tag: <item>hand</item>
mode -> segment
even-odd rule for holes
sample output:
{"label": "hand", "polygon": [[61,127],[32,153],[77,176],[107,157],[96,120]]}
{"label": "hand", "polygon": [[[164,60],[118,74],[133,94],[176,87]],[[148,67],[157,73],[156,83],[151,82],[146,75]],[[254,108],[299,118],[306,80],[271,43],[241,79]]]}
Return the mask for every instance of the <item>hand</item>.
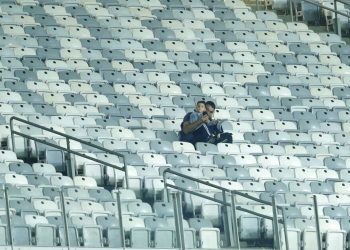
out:
{"label": "hand", "polygon": [[201,117],[201,122],[203,123],[207,123],[209,120],[209,116],[207,115],[205,115]]}

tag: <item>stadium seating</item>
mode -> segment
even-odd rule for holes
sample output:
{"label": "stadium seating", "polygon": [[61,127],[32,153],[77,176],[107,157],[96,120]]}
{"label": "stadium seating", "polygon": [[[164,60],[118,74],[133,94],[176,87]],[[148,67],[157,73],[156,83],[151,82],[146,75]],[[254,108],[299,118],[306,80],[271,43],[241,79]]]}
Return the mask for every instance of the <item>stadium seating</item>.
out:
{"label": "stadium seating", "polygon": [[[261,200],[271,202],[271,194],[275,195],[277,203],[284,206],[290,249],[314,249],[317,240],[313,196],[317,196],[323,249],[346,249],[350,232],[350,202],[349,103],[350,48],[337,34],[315,33],[303,22],[283,22],[274,11],[254,11],[242,1],[182,0],[92,0],[88,1],[0,0],[0,116],[0,184],[8,189],[12,241],[8,232],[4,192],[0,188],[0,248],[12,244],[21,249],[36,247],[65,247],[67,243],[65,222],[71,248],[121,248],[125,237],[126,248],[176,248],[178,243],[173,203],[165,200],[163,172],[169,168],[181,174],[211,183],[229,190],[241,191]],[[182,195],[184,241],[187,248],[227,248],[222,204],[187,193]],[[225,120],[222,129],[233,134],[233,144],[188,143],[177,141],[183,115],[192,110],[197,100],[211,100],[217,103],[216,118]],[[256,214],[273,215],[271,207],[236,195],[239,238],[245,245],[271,248],[274,235],[272,222]],[[50,146],[16,135],[11,139],[10,119],[13,115],[124,155],[130,187],[126,188],[125,173],[91,159],[95,159],[122,166],[123,158],[77,141],[71,141],[70,148],[91,158],[67,154],[53,146],[68,147],[63,136],[15,120],[13,129],[48,142]],[[167,183],[221,200],[224,196],[221,192],[203,184],[168,174]],[[305,21],[316,19],[318,10],[303,5]],[[287,1],[273,0],[270,5],[276,10],[287,9]],[[69,161],[76,167],[76,177],[69,177]],[[341,19],[342,30],[347,28],[347,20]],[[284,235],[281,229],[281,243],[286,250]]]}

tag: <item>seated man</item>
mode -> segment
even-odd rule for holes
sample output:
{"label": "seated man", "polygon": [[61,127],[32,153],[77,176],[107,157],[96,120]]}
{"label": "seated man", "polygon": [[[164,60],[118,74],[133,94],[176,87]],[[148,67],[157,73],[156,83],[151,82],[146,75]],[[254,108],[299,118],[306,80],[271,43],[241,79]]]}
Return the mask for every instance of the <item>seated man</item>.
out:
{"label": "seated man", "polygon": [[204,115],[205,109],[206,111],[205,105],[205,101],[198,101],[196,105],[196,109],[192,112],[187,113],[183,119],[183,121],[181,124],[181,130],[179,134],[179,140],[182,141],[193,143],[194,137],[193,132],[197,127],[203,123],[208,121],[209,117],[208,115]]}
{"label": "seated man", "polygon": [[[224,133],[221,129],[220,122],[214,119],[215,108],[215,104],[210,101],[206,101],[205,106],[206,111],[201,114],[197,114],[197,119],[193,118],[196,116],[192,112],[188,113],[184,118],[183,122],[181,125],[180,140],[190,142],[195,145],[198,142],[206,142],[216,144],[222,142],[232,143],[232,135],[229,133]],[[192,116],[193,120],[190,120]],[[199,104],[197,102],[197,107]],[[197,111],[198,113],[198,106]]]}

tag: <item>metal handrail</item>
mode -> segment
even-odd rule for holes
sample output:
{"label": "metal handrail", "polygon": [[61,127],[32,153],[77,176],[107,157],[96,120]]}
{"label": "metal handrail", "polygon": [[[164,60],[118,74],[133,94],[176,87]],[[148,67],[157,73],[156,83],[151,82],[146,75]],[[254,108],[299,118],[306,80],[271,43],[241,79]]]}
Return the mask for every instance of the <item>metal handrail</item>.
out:
{"label": "metal handrail", "polygon": [[350,3],[348,2],[346,2],[342,0],[336,0],[336,2],[339,2],[344,4],[350,6]]}
{"label": "metal handrail", "polygon": [[[222,205],[226,208],[227,207],[231,207],[232,211],[232,220],[234,220],[234,226],[230,221],[230,215],[227,213],[225,216],[225,222],[224,227],[226,227],[225,233],[229,239],[232,247],[235,243],[239,250],[240,248],[237,224],[236,209],[265,219],[272,220],[274,233],[275,245],[277,249],[280,249],[280,242],[279,231],[278,227],[279,223],[283,225],[284,234],[286,242],[286,249],[289,249],[288,241],[287,228],[285,224],[285,219],[283,209],[284,206],[276,204],[274,195],[272,195],[272,203],[252,196],[236,190],[231,190],[214,184],[207,181],[201,180],[172,170],[169,168],[163,171],[163,177],[164,189],[167,195],[164,197],[169,198],[169,188],[187,193],[209,200],[213,201]],[[193,190],[189,190],[178,186],[167,183],[167,177],[166,179],[168,173],[174,175],[199,183],[200,183],[219,190],[223,192],[223,200],[216,199],[197,192]],[[267,215],[256,212],[240,206],[236,206],[234,199],[236,195],[267,205],[272,206],[273,210],[273,217]],[[282,209],[282,219],[278,219],[277,209]],[[226,202],[226,193],[231,194],[231,202]],[[226,225],[227,222],[230,225]]]}
{"label": "metal handrail", "polygon": [[[126,162],[124,155],[119,153],[94,144],[84,140],[78,138],[55,130],[23,119],[18,117],[14,116],[10,118],[10,126],[12,146],[15,152],[15,140],[14,136],[17,135],[49,146],[66,152],[69,154],[68,156],[70,160],[70,154],[74,154],[87,159],[113,168],[125,172],[125,177],[126,187],[128,188],[129,184],[128,175],[128,170]],[[67,148],[51,143],[43,139],[38,138],[15,130],[14,125],[14,120],[31,126],[36,127],[54,134],[64,137],[66,140]],[[122,158],[123,162],[123,167],[95,158],[89,156],[77,151],[70,148],[70,140],[76,141],[80,143],[97,149],[116,156]],[[71,161],[68,162],[69,170],[69,174],[71,177],[75,177],[75,172],[74,168],[71,163]]]}
{"label": "metal handrail", "polygon": [[[59,191],[59,198],[61,206],[60,205],[61,212],[63,219],[63,224],[65,242],[65,246],[61,245],[61,247],[67,247],[67,250],[70,250],[71,248],[70,236],[68,230],[68,223],[67,216],[68,214],[65,207],[65,201],[64,192],[61,187]],[[14,249],[14,245],[12,233],[11,220],[11,215],[9,201],[8,187],[4,185],[0,190],[4,190],[5,205],[6,213],[6,219],[7,217],[6,223],[8,235],[9,246],[10,246],[12,250]],[[125,239],[124,226],[122,218],[122,212],[120,196],[119,190],[117,193],[116,191],[117,207],[118,211],[119,223],[121,233],[121,237],[122,249],[126,249]]]}
{"label": "metal handrail", "polygon": [[[180,188],[179,187],[167,183],[166,181],[166,177],[167,173],[176,175],[190,180],[199,183],[215,188],[221,191],[232,192],[236,195],[238,195],[251,200],[254,201],[259,202],[265,205],[269,205],[272,206],[272,202],[269,202],[252,196],[237,190],[231,190],[214,184],[204,180],[198,179],[188,175],[172,170],[168,168],[163,171],[163,173],[164,185],[170,187],[170,186],[176,189]],[[278,204],[275,205],[280,209],[281,209],[286,206]]]}
{"label": "metal handrail", "polygon": [[[335,13],[336,29],[339,36],[341,37],[341,30],[338,22],[338,18],[337,15],[341,15],[346,17],[350,19],[350,15],[348,15],[343,12],[337,10],[337,4],[335,3],[339,2],[350,6],[350,4],[345,2],[341,0],[334,0],[334,9],[330,8],[319,3],[311,0],[297,0],[299,1],[306,2],[310,4],[314,5],[322,9],[325,9]],[[295,0],[289,0],[290,9],[290,13],[292,21],[294,21],[293,10],[293,4],[295,4]]]}

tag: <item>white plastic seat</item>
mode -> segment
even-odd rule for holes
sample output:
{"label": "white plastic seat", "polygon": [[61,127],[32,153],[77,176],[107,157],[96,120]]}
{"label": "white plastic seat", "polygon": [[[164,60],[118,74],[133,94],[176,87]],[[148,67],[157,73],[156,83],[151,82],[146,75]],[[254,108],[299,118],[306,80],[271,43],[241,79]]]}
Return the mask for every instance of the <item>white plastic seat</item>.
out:
{"label": "white plastic seat", "polygon": [[34,163],[32,164],[33,170],[34,172],[40,174],[52,174],[56,173],[56,169],[55,168],[52,164],[46,163]]}
{"label": "white plastic seat", "polygon": [[63,60],[46,60],[45,63],[48,68],[52,70],[63,70],[67,69],[68,71],[69,67],[65,61]]}
{"label": "white plastic seat", "polygon": [[335,55],[327,54],[328,55],[324,54],[320,54],[319,57],[319,61],[323,64],[330,66],[336,65],[340,65],[341,63],[341,62],[340,58]]}
{"label": "white plastic seat", "polygon": [[37,74],[38,79],[44,82],[57,81],[59,81],[59,77],[57,72],[53,71],[45,70],[39,70],[38,69]]}
{"label": "white plastic seat", "polygon": [[292,75],[300,76],[303,75],[308,75],[310,74],[307,68],[308,67],[306,67],[302,65],[286,65],[286,68],[288,72]]}
{"label": "white plastic seat", "polygon": [[275,124],[275,128],[276,130],[287,131],[297,131],[297,124],[296,122],[288,121],[276,121]]}
{"label": "white plastic seat", "polygon": [[158,0],[139,0],[140,4],[143,6],[151,9],[154,8],[158,9],[159,8],[161,9],[165,6]]}
{"label": "white plastic seat", "polygon": [[190,154],[197,153],[197,152],[192,144],[188,142],[174,141],[173,144],[174,151],[181,153],[188,154]]}
{"label": "white plastic seat", "polygon": [[80,206],[85,209],[83,210],[89,213],[104,213],[105,211],[103,205],[96,202],[88,201],[80,201]]}
{"label": "white plastic seat", "polygon": [[155,17],[156,16],[152,15],[151,10],[147,8],[139,7],[130,7],[129,10],[132,15],[140,19],[141,20],[154,19]]}
{"label": "white plastic seat", "polygon": [[236,144],[220,143],[218,143],[217,148],[218,146],[218,150],[220,153],[225,155],[225,154],[229,155],[234,154],[232,155],[236,154],[240,154],[240,149],[238,145]]}
{"label": "white plastic seat", "polygon": [[280,31],[287,31],[288,29],[285,23],[284,22],[280,22],[275,20],[266,20],[265,22],[266,26],[268,29],[268,30],[277,32]]}
{"label": "white plastic seat", "polygon": [[91,4],[92,5],[85,5],[85,8],[90,15],[95,17],[98,18],[108,17],[112,17],[114,16],[110,14],[107,9],[100,6]]}
{"label": "white plastic seat", "polygon": [[260,42],[261,41],[266,43],[269,42],[279,42],[279,39],[276,32],[268,31],[257,31],[256,34]]}
{"label": "white plastic seat", "polygon": [[287,22],[286,24],[289,31],[291,32],[308,31],[309,31],[308,27],[305,23],[299,22]]}
{"label": "white plastic seat", "polygon": [[323,133],[319,132],[321,133],[312,133],[311,135],[313,142],[319,145],[331,145],[337,143],[334,140],[333,136],[331,134],[327,134]]}
{"label": "white plastic seat", "polygon": [[279,53],[281,54],[286,53],[293,53],[289,50],[288,46],[278,42],[271,42],[267,44],[268,47],[271,51],[272,52],[276,54]]}
{"label": "white plastic seat", "polygon": [[19,24],[23,26],[30,25],[38,25],[35,21],[35,20],[32,16],[28,15],[12,15],[12,17],[15,23]]}
{"label": "white plastic seat", "polygon": [[237,18],[240,20],[244,21],[251,20],[256,20],[257,18],[255,14],[251,11],[247,9],[235,9],[233,10],[236,17]]}
{"label": "white plastic seat", "polygon": [[70,36],[72,36],[74,38],[80,39],[91,38],[91,36],[90,32],[87,28],[81,27],[67,27]]}
{"label": "white plastic seat", "polygon": [[134,86],[130,84],[114,84],[114,89],[116,93],[127,95],[134,94],[134,95],[138,93],[137,92]]}
{"label": "white plastic seat", "polygon": [[189,52],[188,48],[186,47],[185,43],[184,43],[180,41],[165,41],[164,43],[166,48],[170,51],[182,51]]}
{"label": "white plastic seat", "polygon": [[49,89],[54,92],[66,93],[70,93],[72,92],[69,85],[61,82],[49,82],[48,85]]}
{"label": "white plastic seat", "polygon": [[27,35],[22,27],[18,25],[2,25],[2,28],[5,34],[12,36],[25,36]]}
{"label": "white plastic seat", "polygon": [[175,131],[181,131],[180,126],[182,122],[182,120],[176,119],[174,120],[165,120],[164,123],[164,127],[166,130]]}
{"label": "white plastic seat", "polygon": [[[323,181],[329,179],[337,179],[339,178],[338,174],[335,170],[327,169],[317,169],[316,171],[318,179],[318,180]],[[336,190],[334,191],[337,193],[339,193]],[[333,184],[336,186],[337,183]]]}
{"label": "white plastic seat", "polygon": [[79,93],[92,93],[93,91],[93,90],[90,84],[89,84],[82,82],[72,82],[68,85],[70,85],[71,90],[76,92]]}
{"label": "white plastic seat", "polygon": [[64,27],[71,26],[77,27],[82,26],[77,22],[76,18],[69,16],[54,16],[55,19],[57,23]]}
{"label": "white plastic seat", "polygon": [[199,8],[193,8],[192,11],[194,15],[195,19],[200,20],[214,20],[218,18],[214,16],[216,15],[211,11],[211,10]]}
{"label": "white plastic seat", "polygon": [[341,206],[342,204],[347,205],[345,204],[349,204],[350,200],[348,195],[342,194],[337,193],[337,194],[330,195],[328,196],[330,204],[333,204],[338,206],[339,205]]}
{"label": "white plastic seat", "polygon": [[233,55],[234,59],[239,62],[249,62],[247,63],[252,62],[257,62],[257,60],[253,53],[249,52],[239,51],[241,52],[235,52]]}
{"label": "white plastic seat", "polygon": [[343,83],[340,77],[331,76],[327,75],[323,76],[320,76],[320,80],[323,85],[328,87],[329,85],[329,87],[336,86],[342,86],[343,84]]}
{"label": "white plastic seat", "polygon": [[[16,92],[0,91],[0,97],[3,103],[20,102],[22,101],[22,97]],[[11,109],[8,110],[11,111]]]}
{"label": "white plastic seat", "polygon": [[130,71],[135,72],[133,71],[138,71],[138,70],[134,68],[133,64],[129,63],[131,62],[123,61],[119,61],[113,60],[112,63],[113,68],[122,72],[126,72]]}
{"label": "white plastic seat", "polygon": [[97,187],[97,185],[96,180],[90,177],[84,176],[75,176],[73,179],[74,185],[76,186],[90,188]]}
{"label": "white plastic seat", "polygon": [[73,38],[61,38],[60,40],[60,44],[62,48],[81,49],[82,49],[82,45],[79,39]]}
{"label": "white plastic seat", "polygon": [[196,30],[197,29],[205,29],[205,27],[204,22],[200,20],[190,19],[186,19],[181,22],[185,25],[183,26],[185,27]]}
{"label": "white plastic seat", "polygon": [[180,40],[195,40],[197,39],[196,35],[191,29],[187,28],[179,28],[181,29],[176,29],[174,30],[176,37]]}
{"label": "white plastic seat", "polygon": [[141,50],[125,50],[125,54],[126,58],[133,61],[134,60],[147,60],[146,56],[146,52]]}
{"label": "white plastic seat", "polygon": [[257,163],[256,158],[252,155],[242,154],[238,154],[240,155],[234,155],[234,157],[236,161],[237,165],[247,166],[252,165],[256,165]]}
{"label": "white plastic seat", "polygon": [[53,5],[44,5],[43,7],[46,13],[53,16],[69,16],[71,15],[67,13],[66,10],[63,6]]}
{"label": "white plastic seat", "polygon": [[[156,61],[171,61],[168,57],[168,56],[165,52],[157,51],[147,51],[146,54],[147,60],[149,60],[153,62]],[[148,72],[151,73],[157,73],[155,72]]]}
{"label": "white plastic seat", "polygon": [[167,96],[179,96],[183,95],[182,91],[180,87],[180,86],[174,84],[168,83],[158,84],[160,92],[161,93]]}
{"label": "white plastic seat", "polygon": [[236,99],[231,97],[217,96],[219,97],[215,97],[216,105],[217,103],[218,108],[225,109],[238,108],[240,107]]}
{"label": "white plastic seat", "polygon": [[271,86],[270,88],[270,92],[271,96],[279,98],[280,97],[291,97],[292,95],[290,89],[286,87],[280,86]]}
{"label": "white plastic seat", "polygon": [[251,51],[248,47],[246,43],[242,42],[226,42],[226,44],[225,44],[228,49],[233,52],[249,52]]}
{"label": "white plastic seat", "polygon": [[349,183],[345,182],[337,182],[335,183],[334,184],[334,192],[336,192],[338,194],[344,194],[349,195],[350,193],[350,187]]}
{"label": "white plastic seat", "polygon": [[260,145],[256,144],[247,143],[243,143],[241,144],[240,145],[240,152],[243,154],[247,154],[258,155],[263,153],[263,151]]}
{"label": "white plastic seat", "polygon": [[202,84],[201,86],[203,94],[204,93],[206,93],[211,96],[224,96],[226,95],[223,88],[215,84]]}
{"label": "white plastic seat", "polygon": [[286,156],[281,156],[279,157],[280,165],[282,166],[286,166],[295,168],[302,167],[302,163],[301,163],[299,158],[295,156],[291,156],[287,155],[289,156],[284,155]]}
{"label": "white plastic seat", "polygon": [[153,107],[142,107],[140,108],[142,113],[142,114],[149,118],[151,118],[157,116],[163,116],[165,115],[163,110],[159,108]]}
{"label": "white plastic seat", "polygon": [[44,214],[49,212],[51,214],[54,212],[58,213],[59,215],[60,211],[56,203],[52,201],[48,200],[40,199],[36,199],[33,201],[33,205],[35,209],[39,211],[40,214],[44,215]]}
{"label": "white plastic seat", "polygon": [[252,114],[254,119],[259,120],[274,120],[275,118],[273,112],[269,110],[258,109],[254,109],[256,110],[253,110]]}
{"label": "white plastic seat", "polygon": [[74,186],[73,181],[70,177],[66,176],[57,176],[55,175],[50,177],[50,181],[51,185],[60,187],[63,186]]}
{"label": "white plastic seat", "polygon": [[305,147],[301,145],[286,145],[285,147],[285,151],[287,155],[291,155],[295,156],[300,155],[306,155],[307,153],[307,151]]}
{"label": "white plastic seat", "polygon": [[160,154],[146,153],[142,155],[142,158],[146,165],[148,165],[150,167],[156,167],[163,166],[167,166],[166,160],[164,156],[165,155]]}
{"label": "white plastic seat", "polygon": [[15,185],[28,185],[28,183],[27,179],[24,175],[9,173],[7,174],[3,174],[5,175],[0,176],[0,178],[3,183]]}
{"label": "white plastic seat", "polygon": [[129,129],[128,129],[121,127],[116,126],[112,128],[110,128],[111,136],[121,140],[137,140],[134,135],[132,131]]}
{"label": "white plastic seat", "polygon": [[308,44],[315,43],[320,43],[321,41],[321,40],[318,34],[313,32],[308,31],[306,32],[298,32],[298,34],[300,38],[300,40],[306,43],[310,43]]}
{"label": "white plastic seat", "polygon": [[142,28],[142,24],[141,21],[135,18],[127,17],[119,17],[118,19],[120,22],[121,26],[126,28],[131,29]]}
{"label": "white plastic seat", "polygon": [[258,164],[264,168],[271,168],[280,167],[279,158],[277,156],[271,155],[261,155],[257,157],[257,160]]}
{"label": "white plastic seat", "polygon": [[129,99],[128,97],[130,103],[135,106],[152,106],[152,104],[150,98],[146,96],[135,95],[131,95],[130,97],[129,95]]}
{"label": "white plastic seat", "polygon": [[43,216],[29,215],[25,215],[24,219],[26,224],[32,226],[30,227],[34,227],[39,224],[48,224],[48,220]]}
{"label": "white plastic seat", "polygon": [[241,8],[242,9],[249,9],[249,8],[245,3],[244,1],[238,0],[234,0],[230,1],[224,1],[225,6],[226,6],[231,9]]}
{"label": "white plastic seat", "polygon": [[39,81],[27,81],[26,84],[28,89],[35,91],[41,92],[39,91],[45,91],[49,90],[49,88],[47,84],[43,82]]}
{"label": "white plastic seat", "polygon": [[336,75],[337,76],[346,76],[350,75],[350,66],[346,65],[342,63],[341,65],[333,66],[331,67],[332,73]]}
{"label": "white plastic seat", "polygon": [[25,56],[36,56],[36,50],[35,48],[21,47],[23,48],[17,47],[13,49],[13,50],[15,57],[20,58],[24,57]]}

